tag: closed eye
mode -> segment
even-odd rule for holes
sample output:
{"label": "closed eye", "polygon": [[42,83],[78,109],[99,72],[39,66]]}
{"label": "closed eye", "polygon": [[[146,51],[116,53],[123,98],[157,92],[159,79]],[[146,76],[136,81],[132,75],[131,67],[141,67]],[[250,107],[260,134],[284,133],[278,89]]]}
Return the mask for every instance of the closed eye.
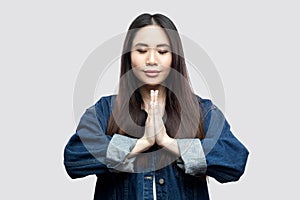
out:
{"label": "closed eye", "polygon": [[158,53],[161,54],[165,54],[169,52],[168,50],[159,50]]}
{"label": "closed eye", "polygon": [[147,51],[148,50],[141,49],[137,49],[136,51],[142,54],[146,53]]}

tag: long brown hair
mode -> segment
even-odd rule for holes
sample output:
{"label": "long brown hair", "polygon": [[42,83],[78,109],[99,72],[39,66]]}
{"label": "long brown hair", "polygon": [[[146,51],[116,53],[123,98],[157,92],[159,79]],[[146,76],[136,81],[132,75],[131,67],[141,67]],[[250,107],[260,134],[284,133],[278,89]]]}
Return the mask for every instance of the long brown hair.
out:
{"label": "long brown hair", "polygon": [[[204,126],[199,103],[196,96],[192,91],[189,80],[186,67],[181,40],[176,28],[172,21],[167,17],[161,14],[156,14],[152,15],[148,14],[142,14],[135,19],[130,26],[124,42],[121,63],[119,90],[113,106],[113,110],[108,123],[107,134],[110,135],[117,133],[136,138],[142,137],[144,133],[143,129],[147,117],[147,113],[141,109],[143,102],[142,96],[139,91],[138,79],[131,73],[132,69],[130,56],[132,43],[136,33],[140,28],[153,24],[161,26],[165,31],[170,40],[172,55],[171,71],[164,83],[166,91],[166,99],[164,120],[167,133],[170,137],[177,138],[198,138],[202,139],[204,136]],[[132,120],[136,124],[132,126]],[[125,76],[128,78],[121,78]],[[128,117],[128,110],[130,115]]]}

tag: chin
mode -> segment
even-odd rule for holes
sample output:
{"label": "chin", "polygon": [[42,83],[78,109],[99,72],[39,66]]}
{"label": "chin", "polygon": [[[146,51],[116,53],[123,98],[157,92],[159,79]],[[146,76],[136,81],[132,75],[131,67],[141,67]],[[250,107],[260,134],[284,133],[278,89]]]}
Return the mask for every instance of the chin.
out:
{"label": "chin", "polygon": [[145,86],[150,87],[156,87],[162,85],[159,83],[144,83]]}
{"label": "chin", "polygon": [[144,83],[143,87],[144,86],[147,87],[149,89],[156,89],[161,86],[161,83],[156,83],[150,82],[152,83],[147,82],[149,83]]}

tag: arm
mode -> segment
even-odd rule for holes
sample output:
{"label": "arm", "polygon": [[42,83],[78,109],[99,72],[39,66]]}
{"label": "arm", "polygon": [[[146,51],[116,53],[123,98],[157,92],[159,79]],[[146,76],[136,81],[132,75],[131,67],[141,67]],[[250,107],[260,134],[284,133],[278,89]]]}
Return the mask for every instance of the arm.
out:
{"label": "arm", "polygon": [[205,137],[203,140],[195,139],[178,139],[179,148],[181,153],[181,159],[178,160],[177,165],[185,170],[186,173],[193,175],[207,175],[213,177],[221,183],[238,180],[244,171],[248,155],[248,151],[235,137],[232,133],[229,125],[221,111],[213,105],[212,108],[205,117],[204,121],[205,127]]}
{"label": "arm", "polygon": [[100,174],[108,172],[105,163],[105,155],[108,144],[110,140],[110,137],[104,134],[101,128],[97,119],[96,114],[95,108],[94,106],[86,110],[80,121],[75,134],[71,137],[66,146],[64,152],[64,164],[67,172],[71,178],[78,178],[86,176],[92,174]]}
{"label": "arm", "polygon": [[[101,98],[96,104],[96,105],[86,110],[81,119],[75,133],[68,142],[64,151],[64,164],[67,172],[71,178],[78,178],[93,174],[100,175],[100,174],[112,172],[111,168],[115,167],[123,171],[130,171],[132,167],[132,163],[134,159],[124,161],[126,157],[134,146],[136,142],[136,140],[125,136],[121,137],[117,133],[112,137],[105,134],[107,127],[109,117],[111,112],[110,109],[110,98]],[[123,160],[116,165],[113,159]]]}
{"label": "arm", "polygon": [[230,129],[230,126],[223,114],[216,106],[207,114],[205,121],[206,127],[206,134],[205,138],[201,141],[204,152],[205,152],[207,164],[207,175],[213,177],[217,180],[222,183],[232,181],[237,181],[241,177],[244,172],[249,152],[246,148],[233,134]]}

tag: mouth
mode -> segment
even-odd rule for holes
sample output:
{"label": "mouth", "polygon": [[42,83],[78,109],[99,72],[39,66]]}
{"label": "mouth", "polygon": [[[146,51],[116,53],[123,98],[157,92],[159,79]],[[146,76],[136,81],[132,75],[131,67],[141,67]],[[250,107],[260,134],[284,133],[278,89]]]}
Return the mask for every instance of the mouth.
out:
{"label": "mouth", "polygon": [[144,70],[145,75],[149,77],[154,77],[158,76],[161,71],[157,70]]}

